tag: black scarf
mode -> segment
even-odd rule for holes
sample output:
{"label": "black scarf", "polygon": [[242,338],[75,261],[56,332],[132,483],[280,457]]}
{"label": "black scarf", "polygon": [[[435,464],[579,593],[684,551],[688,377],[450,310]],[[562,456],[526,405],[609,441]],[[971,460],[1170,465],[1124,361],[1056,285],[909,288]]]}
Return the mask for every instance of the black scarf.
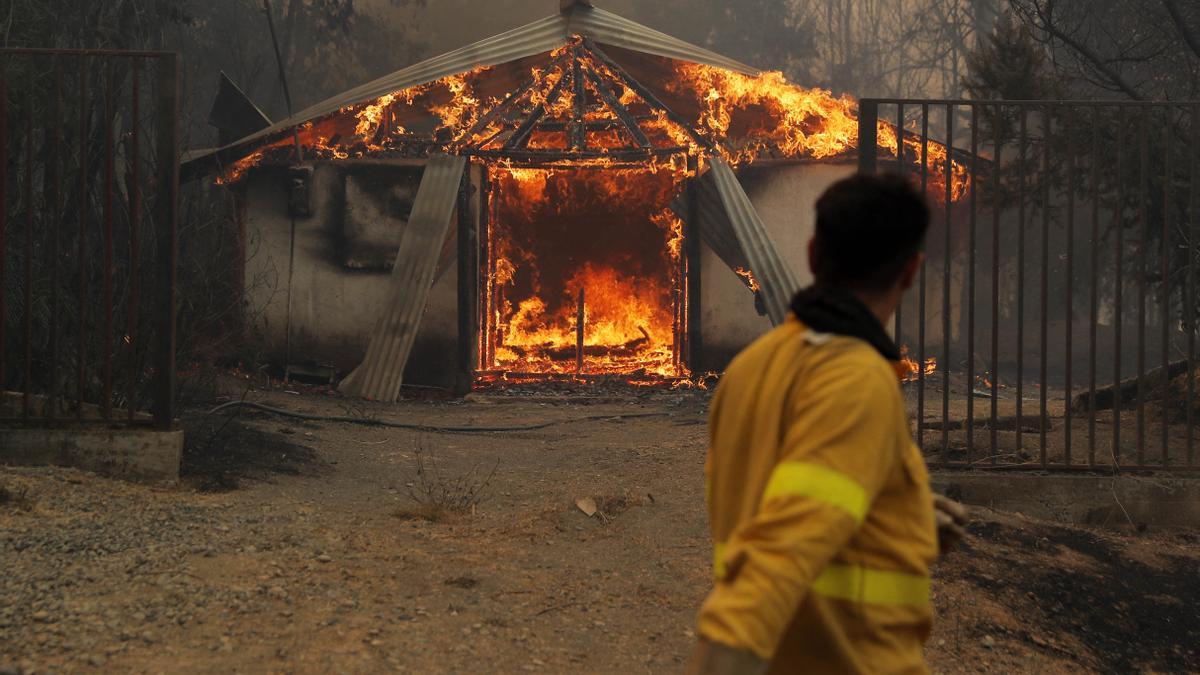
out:
{"label": "black scarf", "polygon": [[840,289],[815,285],[797,292],[791,303],[791,309],[804,324],[815,331],[859,338],[867,342],[889,361],[899,361],[901,357],[898,348],[879,321],[864,304],[850,292]]}

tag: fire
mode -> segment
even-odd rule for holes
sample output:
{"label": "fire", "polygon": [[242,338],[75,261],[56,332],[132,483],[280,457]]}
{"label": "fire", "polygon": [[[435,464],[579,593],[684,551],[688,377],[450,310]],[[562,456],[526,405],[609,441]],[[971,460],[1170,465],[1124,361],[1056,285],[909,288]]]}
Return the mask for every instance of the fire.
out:
{"label": "fire", "polygon": [[[484,372],[601,375],[607,374],[685,377],[688,371],[679,360],[678,338],[683,330],[681,304],[685,279],[681,262],[684,223],[666,207],[681,186],[674,173],[629,169],[543,169],[513,168],[495,171],[490,249],[492,273],[487,283],[487,339],[482,366]],[[584,345],[581,369],[577,345],[581,331]],[[588,217],[605,221],[595,227],[588,226]],[[582,296],[583,324],[578,320]]]}
{"label": "fire", "polygon": [[[547,61],[530,69],[531,88],[499,97],[485,93],[490,81],[512,79],[495,71],[497,67],[483,67],[391,93],[301,125],[298,132],[307,159],[349,158],[383,154],[421,155],[431,151],[504,153],[505,143],[523,119],[538,109],[543,120],[573,121],[576,98],[572,58],[612,89],[609,94],[635,118],[654,148],[673,149],[702,161],[710,151],[692,133],[699,133],[714,150],[735,165],[750,164],[762,157],[821,160],[848,156],[859,145],[856,103],[852,97],[790,84],[779,71],[752,76],[694,63],[670,62],[676,76],[663,85],[673,98],[691,102],[680,109],[694,109],[691,132],[633,90],[616,71],[594,55],[578,37],[547,55]],[[604,153],[633,144],[619,119],[595,108],[602,95],[595,82],[588,78],[582,87],[589,100],[584,120],[589,126],[584,135],[587,148]],[[927,143],[926,164],[930,193],[937,201],[945,201],[947,164],[950,168],[951,202],[960,199],[970,185],[965,165],[950,159],[945,146],[932,140]],[[280,155],[290,158],[293,138],[286,135],[260,148],[228,167],[217,182],[230,183],[240,179],[250,167]],[[534,130],[526,145],[533,150],[567,150],[570,146],[564,126],[555,131]],[[878,122],[878,146],[895,158],[899,144],[897,129],[887,121]],[[905,160],[913,172],[921,170],[922,144],[918,134],[904,134]],[[644,165],[666,165],[676,172],[685,172],[686,163],[673,158],[647,156]],[[570,160],[569,165],[609,166],[613,162],[602,157]],[[504,105],[517,116],[493,115]]]}
{"label": "fire", "polygon": [[734,271],[743,281],[751,291],[757,293],[760,289],[760,287],[752,272],[748,269],[743,267],[737,267]]}
{"label": "fire", "polygon": [[901,345],[900,350],[901,358],[900,362],[903,382],[911,382],[933,375],[937,370],[937,362],[936,358],[930,357],[926,359],[923,366],[916,361],[910,358],[908,345]]}

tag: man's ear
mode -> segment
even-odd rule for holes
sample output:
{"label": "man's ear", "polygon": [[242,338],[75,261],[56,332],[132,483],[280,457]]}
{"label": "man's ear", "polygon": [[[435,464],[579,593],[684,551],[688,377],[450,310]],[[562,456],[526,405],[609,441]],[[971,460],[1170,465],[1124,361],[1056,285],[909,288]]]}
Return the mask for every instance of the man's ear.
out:
{"label": "man's ear", "polygon": [[925,252],[918,252],[909,260],[904,269],[900,281],[901,290],[905,291],[911,288],[914,284],[920,269],[925,260]]}

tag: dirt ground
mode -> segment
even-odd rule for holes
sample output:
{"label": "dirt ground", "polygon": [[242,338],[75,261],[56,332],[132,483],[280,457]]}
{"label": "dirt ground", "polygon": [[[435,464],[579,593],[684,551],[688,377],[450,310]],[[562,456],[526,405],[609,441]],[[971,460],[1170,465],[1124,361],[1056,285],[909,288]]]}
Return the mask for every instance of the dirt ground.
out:
{"label": "dirt ground", "polygon": [[[239,392],[250,400],[308,413],[386,419],[418,424],[502,427],[561,422],[535,430],[455,434],[281,418],[250,410],[191,415],[183,486],[156,490],[66,469],[0,468],[0,673],[76,672],[678,672],[693,640],[693,616],[710,583],[710,554],[703,504],[706,393],[653,392],[546,397],[476,396],[466,401],[410,400],[392,406],[353,404],[325,393]],[[1015,514],[976,510],[970,542],[936,569],[934,591],[938,620],[927,654],[937,672],[1200,672],[1200,536],[1194,533],[1101,531],[1034,521]],[[575,503],[590,496],[599,511],[589,519]]]}

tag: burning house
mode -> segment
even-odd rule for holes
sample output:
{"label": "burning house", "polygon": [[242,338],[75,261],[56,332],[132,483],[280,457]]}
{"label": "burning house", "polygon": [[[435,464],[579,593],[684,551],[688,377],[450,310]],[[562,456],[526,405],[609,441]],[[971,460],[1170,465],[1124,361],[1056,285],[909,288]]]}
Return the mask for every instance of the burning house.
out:
{"label": "burning house", "polygon": [[[854,100],[790,84],[778,73],[765,73],[581,2],[564,1],[554,16],[398,71],[272,125],[245,101],[225,102],[216,118],[259,119],[257,130],[216,150],[195,155],[183,166],[185,175],[211,174],[234,190],[243,235],[245,292],[254,324],[278,358],[329,364],[348,375],[342,390],[378,399],[396,398],[402,381],[465,387],[493,379],[619,376],[639,383],[675,379],[721,367],[731,355],[784,316],[789,295],[806,280],[805,245],[813,227],[808,206],[827,185],[850,172],[859,132]],[[933,195],[960,194],[966,178],[954,171],[946,192],[945,149],[931,142],[925,150]],[[896,157],[897,128],[881,122],[876,132],[881,152]],[[915,137],[904,137],[908,158],[922,158]]]}

